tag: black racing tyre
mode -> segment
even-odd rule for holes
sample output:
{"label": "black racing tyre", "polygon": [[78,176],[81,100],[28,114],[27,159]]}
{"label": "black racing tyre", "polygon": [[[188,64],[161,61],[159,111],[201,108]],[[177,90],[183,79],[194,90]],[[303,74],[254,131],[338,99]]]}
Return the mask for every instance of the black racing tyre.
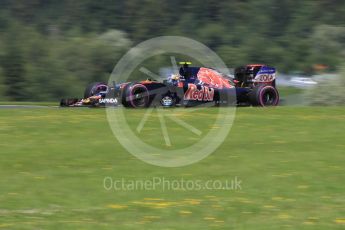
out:
{"label": "black racing tyre", "polygon": [[150,103],[150,98],[149,91],[145,85],[138,83],[134,83],[126,86],[122,94],[122,103],[125,107],[136,108],[144,108],[149,107]]}
{"label": "black racing tyre", "polygon": [[249,97],[250,103],[254,106],[259,106],[263,107],[270,106],[277,106],[279,102],[279,94],[276,88],[270,85],[261,85],[257,86],[250,92]]}
{"label": "black racing tyre", "polygon": [[166,86],[161,84],[156,84],[155,86],[151,87],[150,92],[150,106],[162,106],[164,107],[168,105],[165,105],[164,101],[167,102],[169,96],[170,98],[170,103],[168,103],[171,107],[174,103],[174,99]]}
{"label": "black racing tyre", "polygon": [[273,81],[271,85],[275,88],[276,88],[276,79],[274,80]]}
{"label": "black racing tyre", "polygon": [[108,87],[106,83],[102,82],[96,82],[89,84],[86,88],[84,92],[84,98],[88,98],[97,94],[100,92],[104,91],[108,91],[107,90]]}
{"label": "black racing tyre", "polygon": [[68,99],[61,99],[60,104],[61,107],[67,107],[72,105],[78,102],[80,100],[76,98],[70,98]]}

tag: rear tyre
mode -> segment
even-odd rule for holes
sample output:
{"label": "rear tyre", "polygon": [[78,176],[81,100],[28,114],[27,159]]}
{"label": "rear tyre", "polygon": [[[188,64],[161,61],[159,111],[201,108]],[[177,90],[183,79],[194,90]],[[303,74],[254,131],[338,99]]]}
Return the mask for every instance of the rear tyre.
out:
{"label": "rear tyre", "polygon": [[102,82],[96,82],[89,84],[86,88],[84,92],[84,98],[88,98],[92,96],[96,95],[100,92],[105,91],[107,91],[108,87],[106,83]]}
{"label": "rear tyre", "polygon": [[268,85],[261,85],[257,86],[251,91],[249,95],[250,103],[254,106],[259,106],[263,107],[270,106],[277,106],[279,102],[279,94],[277,90],[277,89],[272,86]]}

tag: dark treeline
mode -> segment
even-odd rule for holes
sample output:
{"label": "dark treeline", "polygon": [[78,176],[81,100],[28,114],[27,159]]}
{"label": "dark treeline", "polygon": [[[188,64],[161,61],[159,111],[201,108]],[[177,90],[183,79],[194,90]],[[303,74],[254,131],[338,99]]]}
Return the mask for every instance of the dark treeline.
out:
{"label": "dark treeline", "polygon": [[345,0],[230,0],[226,1],[206,0],[202,1],[194,0],[161,0],[86,0],[82,1],[64,0],[57,1],[53,0],[0,0],[0,94],[3,99],[28,100],[50,100],[65,96],[74,96],[82,91],[83,86],[91,81],[107,79],[118,59],[133,45],[150,38],[165,35],[176,35],[189,37],[204,43],[218,53],[229,67],[252,62],[261,62],[276,66],[282,72],[302,72],[308,74],[313,73],[315,65],[320,64],[327,66],[329,71],[336,71],[344,59],[345,29]]}

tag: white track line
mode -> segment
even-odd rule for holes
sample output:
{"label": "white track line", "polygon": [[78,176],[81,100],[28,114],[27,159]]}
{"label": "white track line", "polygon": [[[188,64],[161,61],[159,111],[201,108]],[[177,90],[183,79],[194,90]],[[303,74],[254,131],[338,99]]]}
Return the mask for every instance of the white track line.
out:
{"label": "white track line", "polygon": [[139,70],[143,73],[154,79],[158,81],[160,80],[164,80],[165,79],[160,76],[152,72],[146,68],[144,67],[140,67],[140,68]]}
{"label": "white track line", "polygon": [[199,136],[202,134],[202,131],[201,131],[185,122],[180,119],[175,117],[171,115],[172,116],[167,116],[172,120],[186,129],[190,131]]}
{"label": "white track line", "polygon": [[158,110],[157,109],[158,116],[161,126],[162,133],[166,144],[166,146],[171,146],[171,142],[168,134],[167,128],[165,122],[165,120],[162,113]]}
{"label": "white track line", "polygon": [[152,113],[153,107],[152,107],[148,109],[147,110],[144,115],[137,127],[136,131],[139,133],[140,133],[144,126],[150,114]]}

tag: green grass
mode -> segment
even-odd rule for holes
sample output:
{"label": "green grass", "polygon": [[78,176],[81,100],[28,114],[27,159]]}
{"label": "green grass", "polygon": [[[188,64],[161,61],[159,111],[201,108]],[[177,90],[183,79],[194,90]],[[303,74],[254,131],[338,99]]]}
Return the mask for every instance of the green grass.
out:
{"label": "green grass", "polygon": [[0,105],[29,105],[46,106],[57,106],[60,104],[57,102],[33,102],[21,101],[23,102],[19,101],[0,101]]}
{"label": "green grass", "polygon": [[[164,168],[147,164],[137,159],[126,151],[113,136],[106,119],[105,111],[101,109],[0,109],[0,228],[9,229],[344,229],[345,219],[345,173],[344,169],[345,159],[345,107],[331,107],[327,108],[313,107],[279,107],[270,109],[252,108],[238,108],[236,118],[232,129],[225,142],[210,156],[195,164],[178,168]],[[161,187],[151,190],[119,191],[115,190],[107,191],[103,186],[103,179],[108,176],[117,179],[124,178],[128,180],[151,180],[154,176],[167,180],[218,180],[223,181],[237,177],[242,181],[242,190],[225,190],[163,191]],[[183,118],[205,132],[210,128],[210,120],[218,109],[206,108]],[[142,136],[145,142],[159,146],[164,142],[158,124],[153,114],[144,128],[146,134]],[[174,144],[181,148],[190,143],[181,131],[168,124],[168,130]],[[146,110],[126,110],[126,116],[133,129]]]}

